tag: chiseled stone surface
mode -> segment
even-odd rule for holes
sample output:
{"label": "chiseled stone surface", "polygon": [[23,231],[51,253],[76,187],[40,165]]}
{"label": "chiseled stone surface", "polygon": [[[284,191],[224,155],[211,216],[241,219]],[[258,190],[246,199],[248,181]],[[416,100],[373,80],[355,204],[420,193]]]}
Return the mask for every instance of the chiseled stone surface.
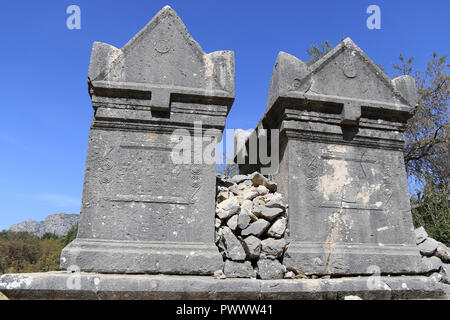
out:
{"label": "chiseled stone surface", "polygon": [[191,36],[174,10],[166,6],[139,33],[120,49],[104,43],[94,42],[88,75],[90,95],[95,112],[90,130],[78,237],[62,251],[61,266],[64,270],[73,264],[86,271],[129,273],[212,274],[222,266],[222,257],[214,244],[215,164],[194,163],[192,157],[188,164],[175,164],[170,154],[180,139],[172,135],[175,129],[182,129],[179,136],[192,140],[196,121],[202,121],[202,128],[196,127],[206,138],[219,137],[224,128],[226,117],[234,100],[234,52],[220,51],[207,54]]}
{"label": "chiseled stone surface", "polygon": [[384,284],[381,288],[368,289],[369,277],[326,279],[287,279],[279,280],[235,279],[216,279],[211,276],[144,275],[105,274],[91,273],[51,272],[47,273],[21,274],[8,274],[0,277],[0,291],[10,299],[194,299],[251,299],[255,300],[286,299],[344,299],[345,296],[356,295],[363,299],[447,299],[443,286],[429,278],[421,276],[380,277],[380,283]]}
{"label": "chiseled stone surface", "polygon": [[281,279],[283,278],[286,271],[286,267],[279,262],[278,260],[274,260],[270,259],[260,258],[257,263],[259,277],[263,280],[277,279]]}
{"label": "chiseled stone surface", "polygon": [[260,129],[280,129],[279,163],[266,166],[246,164],[240,165],[240,173],[249,174],[256,170],[268,174],[277,185],[277,189],[287,200],[288,210],[288,240],[290,244],[284,256],[283,264],[300,274],[333,275],[368,274],[370,265],[379,266],[383,274],[413,274],[421,271],[421,257],[417,247],[412,220],[403,156],[404,136],[407,121],[412,115],[417,102],[416,88],[412,76],[402,76],[391,80],[351,39],[347,38],[319,60],[310,66],[288,53],[279,52],[270,82],[267,107],[264,115],[252,134],[261,140]]}
{"label": "chiseled stone surface", "polygon": [[224,264],[224,273],[226,277],[235,278],[250,278],[255,277],[254,269],[253,268],[250,262],[251,261],[238,261],[240,262],[230,260],[226,260]]}

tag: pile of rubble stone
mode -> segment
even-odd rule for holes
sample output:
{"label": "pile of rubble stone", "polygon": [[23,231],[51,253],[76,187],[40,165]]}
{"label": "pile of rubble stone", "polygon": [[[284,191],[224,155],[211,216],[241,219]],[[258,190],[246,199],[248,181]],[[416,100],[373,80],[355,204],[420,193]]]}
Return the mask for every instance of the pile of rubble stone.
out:
{"label": "pile of rubble stone", "polygon": [[450,284],[450,251],[448,247],[442,243],[428,236],[426,230],[422,227],[415,229],[416,240],[422,257],[422,272],[429,275],[439,282],[440,281],[446,284]]}
{"label": "pile of rubble stone", "polygon": [[[284,236],[288,234],[287,223],[288,209],[281,194],[277,192],[277,185],[256,171],[255,173],[248,175],[236,175],[232,177],[217,175],[216,216],[216,243],[224,260],[223,270],[217,273],[216,277],[241,278],[276,279],[287,278],[295,278],[296,274],[286,269],[282,262],[285,250],[287,249],[288,243]],[[424,228],[420,227],[415,230],[416,242],[422,256],[422,274],[428,275],[440,283],[450,284],[450,250],[446,245],[428,236]]]}
{"label": "pile of rubble stone", "polygon": [[257,278],[264,279],[277,279],[295,276],[292,272],[288,272],[282,262],[287,243],[284,237],[287,232],[287,206],[284,202],[281,194],[277,192],[277,185],[256,171],[255,173],[248,175],[236,175],[232,177],[226,177],[220,174],[217,179],[216,216],[216,243],[224,259],[223,273],[225,277]]}

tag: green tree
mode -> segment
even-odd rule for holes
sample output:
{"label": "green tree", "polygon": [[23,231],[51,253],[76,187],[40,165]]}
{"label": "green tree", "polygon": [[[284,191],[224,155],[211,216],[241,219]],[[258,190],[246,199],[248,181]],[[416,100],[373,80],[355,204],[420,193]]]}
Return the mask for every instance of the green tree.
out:
{"label": "green tree", "polygon": [[414,223],[416,227],[423,226],[426,230],[429,236],[449,246],[450,246],[450,232],[449,191],[448,186],[444,186],[438,189],[429,177],[428,181],[425,185],[422,192],[418,192],[416,196],[412,197],[411,204]]}
{"label": "green tree", "polygon": [[66,246],[76,238],[78,231],[78,223],[71,228],[65,236],[63,236],[61,240],[62,240],[64,247]]}
{"label": "green tree", "polygon": [[333,49],[333,46],[326,40],[322,43],[318,45],[314,44],[313,44],[311,48],[307,49],[308,57],[307,64],[308,66],[313,64],[321,58],[327,53]]}
{"label": "green tree", "polygon": [[51,233],[46,233],[40,238],[30,233],[24,232],[20,232],[4,231],[0,232],[0,274],[7,273],[30,272],[45,272],[55,270],[59,270],[60,260],[60,256],[62,249],[76,237],[77,233],[77,225],[75,225],[66,235],[60,238]]}
{"label": "green tree", "polygon": [[[425,72],[417,70],[413,64],[414,57],[407,59],[400,55],[400,65],[394,64],[393,66],[399,75],[410,75],[414,77],[416,84],[418,96],[418,104],[416,108],[414,116],[409,120],[405,134],[406,141],[404,159],[408,175],[421,184],[432,183],[437,187],[448,186],[449,180],[449,171],[448,160],[450,155],[449,148],[449,96],[450,94],[448,69],[450,65],[447,63],[446,56],[439,57],[436,53],[433,53],[432,60],[427,63]],[[426,180],[431,178],[431,183]]]}
{"label": "green tree", "polygon": [[38,259],[35,264],[29,267],[35,272],[45,272],[55,270],[59,270],[60,266],[60,256],[61,252],[64,247],[63,242],[58,238],[49,238],[47,239],[41,239],[40,246],[39,244],[40,250],[40,254]]}
{"label": "green tree", "polygon": [[40,239],[36,236],[26,232],[20,232],[2,231],[0,234],[0,273],[20,272],[27,272],[32,271],[31,265],[32,265],[38,261],[40,254],[40,249],[39,245]]}
{"label": "green tree", "polygon": [[45,232],[41,238],[42,239],[58,239],[59,237],[55,234],[47,232],[46,234]]}

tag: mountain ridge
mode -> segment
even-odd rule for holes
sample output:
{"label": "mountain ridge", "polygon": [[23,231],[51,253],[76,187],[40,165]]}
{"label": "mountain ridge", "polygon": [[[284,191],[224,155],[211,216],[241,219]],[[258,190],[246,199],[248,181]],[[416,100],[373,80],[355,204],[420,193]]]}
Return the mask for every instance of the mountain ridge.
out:
{"label": "mountain ridge", "polygon": [[38,222],[32,219],[27,220],[13,225],[9,228],[9,231],[16,232],[29,232],[38,236],[38,237],[42,237],[46,233],[51,233],[56,235],[59,237],[66,235],[69,230],[76,224],[79,222],[79,214],[68,214],[63,212],[63,213],[52,214],[48,216],[42,221]]}

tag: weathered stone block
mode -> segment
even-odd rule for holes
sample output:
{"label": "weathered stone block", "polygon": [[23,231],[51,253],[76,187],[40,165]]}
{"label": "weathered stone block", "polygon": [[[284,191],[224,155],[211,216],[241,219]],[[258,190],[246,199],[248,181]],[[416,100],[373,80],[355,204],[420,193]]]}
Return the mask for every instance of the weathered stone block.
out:
{"label": "weathered stone block", "polygon": [[[225,125],[225,119],[234,99],[234,55],[230,50],[205,54],[197,42],[191,37],[177,14],[169,7],[164,7],[144,28],[121,49],[102,43],[94,42],[89,70],[89,89],[95,112],[90,130],[79,232],[76,240],[64,249],[61,256],[61,268],[66,269],[73,264],[85,271],[132,273],[210,274],[221,268],[222,258],[214,243],[215,165],[192,159],[179,164],[173,161],[172,150],[183,139],[196,146],[194,135],[196,121],[201,121],[202,147],[204,140],[219,139]],[[180,129],[178,136],[173,135],[175,129]]]}
{"label": "weathered stone block", "polygon": [[269,135],[261,129],[279,129],[280,140],[279,147],[270,140],[273,153],[279,152],[279,163],[272,163],[266,166],[248,163],[240,165],[240,172],[249,174],[254,170],[271,171],[273,181],[277,183],[278,191],[287,198],[288,208],[289,247],[282,262],[290,269],[303,274],[368,274],[371,265],[377,265],[384,274],[404,274],[421,272],[421,258],[416,245],[403,158],[404,130],[417,102],[414,80],[409,75],[391,80],[348,38],[310,67],[293,56],[283,52],[279,54],[272,75],[266,112],[247,142],[247,146],[255,134],[257,139]]}
{"label": "weathered stone block", "polygon": [[439,245],[439,242],[432,238],[430,238],[428,237],[427,239],[418,245],[418,249],[419,248],[421,254],[425,256],[432,256],[436,251]]}
{"label": "weathered stone block", "polygon": [[422,257],[422,261],[423,271],[426,273],[434,271],[439,271],[442,265],[442,261],[438,258],[434,256],[430,257]]}
{"label": "weathered stone block", "polygon": [[278,260],[264,259],[260,259],[257,263],[258,269],[258,273],[259,277],[263,280],[276,279],[283,279],[284,275],[286,271],[286,267],[281,264]]}
{"label": "weathered stone block", "polygon": [[235,261],[230,260],[226,260],[224,266],[224,273],[226,277],[231,278],[250,278],[255,277],[255,273],[250,261],[237,262]]}
{"label": "weathered stone block", "polygon": [[[171,299],[214,300],[218,299],[231,300],[245,299],[250,300],[297,299],[341,299],[349,295],[357,295],[364,299],[448,299],[443,287],[430,278],[422,276],[392,277],[380,277],[379,281],[385,286],[381,288],[367,288],[371,278],[367,277],[340,278],[334,279],[288,279],[284,280],[230,279],[216,279],[211,276],[144,275],[55,272],[47,273],[21,274],[8,274],[0,277],[0,291],[10,299],[91,299],[100,300],[133,299]],[[79,287],[68,287],[68,283],[79,284]]]}

